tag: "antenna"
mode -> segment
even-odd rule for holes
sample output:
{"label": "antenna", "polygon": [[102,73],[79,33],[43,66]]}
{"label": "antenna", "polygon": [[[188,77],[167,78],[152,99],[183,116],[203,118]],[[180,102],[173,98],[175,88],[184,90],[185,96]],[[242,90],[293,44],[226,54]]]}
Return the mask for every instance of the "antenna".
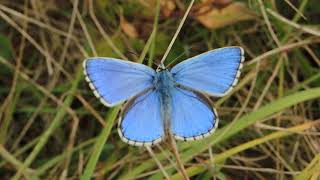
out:
{"label": "antenna", "polygon": [[[183,52],[172,61],[165,67],[168,68],[170,66],[181,57],[189,52],[186,51],[186,50]],[[187,49],[187,50],[191,49],[191,47]]]}

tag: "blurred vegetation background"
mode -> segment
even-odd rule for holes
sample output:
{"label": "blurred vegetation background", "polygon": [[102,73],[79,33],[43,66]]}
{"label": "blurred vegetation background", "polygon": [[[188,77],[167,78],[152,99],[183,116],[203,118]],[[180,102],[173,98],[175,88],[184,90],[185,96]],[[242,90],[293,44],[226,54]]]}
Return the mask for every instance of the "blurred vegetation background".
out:
{"label": "blurred vegetation background", "polygon": [[[164,142],[149,151],[143,148],[129,146],[120,140],[116,128],[119,107],[111,108],[104,107],[94,96],[84,79],[81,65],[84,59],[91,56],[105,56],[126,59],[155,67],[162,57],[186,10],[190,1],[182,0],[67,0],[0,0],[0,117],[0,179],[105,179],[183,179],[176,166],[174,157]],[[232,92],[225,97],[212,99],[221,119],[218,130],[211,137],[195,142],[178,142],[179,153],[188,175],[192,179],[302,179],[320,179],[320,145],[319,136],[320,108],[320,47],[320,8],[318,0],[197,0],[194,5],[167,59],[165,64],[173,65],[187,58],[212,49],[227,46],[237,45],[244,48],[246,59],[239,83]]]}

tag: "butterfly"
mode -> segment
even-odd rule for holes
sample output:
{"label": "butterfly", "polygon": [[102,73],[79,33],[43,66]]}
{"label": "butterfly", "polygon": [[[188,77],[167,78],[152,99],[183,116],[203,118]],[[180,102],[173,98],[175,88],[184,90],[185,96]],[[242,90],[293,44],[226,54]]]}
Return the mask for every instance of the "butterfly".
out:
{"label": "butterfly", "polygon": [[187,141],[201,139],[210,135],[217,128],[219,119],[216,111],[213,107],[210,100],[207,95],[212,96],[220,97],[229,93],[237,83],[244,58],[244,50],[240,47],[232,46],[217,49],[206,52],[188,59],[176,65],[171,69],[163,68],[158,68],[156,71],[145,65],[119,59],[99,57],[94,57],[86,59],[83,63],[84,73],[91,89],[96,97],[106,106],[111,107],[122,103],[126,101],[121,113],[118,125],[118,132],[122,140],[130,145],[141,146],[151,146],[160,142],[170,133],[175,139]]}

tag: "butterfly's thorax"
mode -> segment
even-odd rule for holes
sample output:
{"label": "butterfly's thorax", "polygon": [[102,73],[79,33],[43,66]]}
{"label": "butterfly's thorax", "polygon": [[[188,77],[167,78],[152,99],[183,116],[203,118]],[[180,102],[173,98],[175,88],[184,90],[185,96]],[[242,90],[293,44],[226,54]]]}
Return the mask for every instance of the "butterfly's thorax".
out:
{"label": "butterfly's thorax", "polygon": [[175,85],[174,80],[171,73],[167,70],[163,70],[159,72],[157,72],[157,73],[154,80],[154,85],[159,95],[160,100],[161,116],[162,121],[163,119],[165,133],[171,133],[169,132],[170,126],[170,121],[172,109],[172,97],[171,92]]}

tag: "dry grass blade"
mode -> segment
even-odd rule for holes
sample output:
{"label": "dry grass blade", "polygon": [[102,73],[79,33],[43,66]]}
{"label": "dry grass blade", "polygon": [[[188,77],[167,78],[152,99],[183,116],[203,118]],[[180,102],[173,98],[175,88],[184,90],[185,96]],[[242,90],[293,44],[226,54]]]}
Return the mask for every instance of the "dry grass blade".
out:
{"label": "dry grass blade", "polygon": [[274,11],[270,9],[267,9],[268,12],[276,18],[281,21],[297,29],[302,31],[319,37],[320,35],[320,31],[316,29],[314,29],[304,26],[298,24],[292,21],[291,21],[284,17],[280,15]]}
{"label": "dry grass blade", "polygon": [[64,70],[64,68],[54,60],[53,61],[53,57],[50,54],[50,53],[43,49],[35,39],[30,36],[30,35],[17,24],[8,16],[5,14],[0,10],[0,16],[5,20],[18,31],[33,45],[36,46],[34,47],[40,51],[45,57],[49,57],[51,62],[61,71],[70,79],[72,79],[70,74]]}
{"label": "dry grass blade", "polygon": [[146,148],[149,153],[151,156],[156,162],[159,168],[163,174],[166,179],[169,180],[170,180],[170,178],[166,171],[165,170],[161,163],[157,158],[151,148],[147,146]]}
{"label": "dry grass blade", "polygon": [[284,45],[281,47],[273,49],[267,52],[260,55],[246,63],[248,65],[250,65],[267,58],[273,55],[280,53],[284,51],[287,51],[298,47],[302,47],[306,45],[311,44],[319,43],[320,41],[320,39],[318,38],[310,38],[312,39],[308,39],[301,41],[297,42],[285,45]]}

